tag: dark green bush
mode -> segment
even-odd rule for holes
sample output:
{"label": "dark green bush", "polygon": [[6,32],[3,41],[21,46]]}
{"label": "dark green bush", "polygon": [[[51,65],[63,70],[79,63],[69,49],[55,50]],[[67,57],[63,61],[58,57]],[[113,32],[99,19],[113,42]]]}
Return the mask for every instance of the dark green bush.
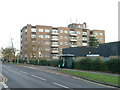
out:
{"label": "dark green bush", "polygon": [[38,65],[38,60],[29,60],[29,64]]}
{"label": "dark green bush", "polygon": [[[114,59],[108,60],[104,61],[106,60],[101,60],[98,58],[94,60],[89,58],[84,58],[86,59],[78,60],[73,62],[73,69],[89,70],[94,71],[98,71],[109,72],[116,73],[120,73],[120,67],[119,69],[120,63],[120,59]],[[61,60],[39,60],[39,63],[38,60],[29,60],[29,64],[38,65],[38,64],[42,66],[52,66],[57,67],[62,64]],[[19,63],[27,63],[27,60],[19,60]],[[14,64],[15,63],[18,61],[14,60]]]}
{"label": "dark green bush", "polygon": [[119,73],[120,73],[120,59],[112,59],[107,61],[106,60],[105,64],[108,72]]}
{"label": "dark green bush", "polygon": [[19,60],[19,63],[26,63],[28,61],[26,60]]}
{"label": "dark green bush", "polygon": [[88,58],[84,58],[86,59],[83,59],[79,61],[74,61],[73,64],[74,69],[88,70],[95,71],[102,71],[107,72],[120,73],[120,67],[119,69],[120,63],[120,58],[119,60],[117,59],[113,59],[105,61],[106,60],[100,60],[99,58],[94,60]]}

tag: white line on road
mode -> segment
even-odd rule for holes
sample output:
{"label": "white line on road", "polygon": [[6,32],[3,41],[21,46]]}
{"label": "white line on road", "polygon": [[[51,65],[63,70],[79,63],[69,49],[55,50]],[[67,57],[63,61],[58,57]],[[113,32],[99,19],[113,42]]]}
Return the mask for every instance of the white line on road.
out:
{"label": "white line on road", "polygon": [[2,84],[4,88],[8,88],[8,86],[3,82],[0,83]]}
{"label": "white line on road", "polygon": [[34,77],[45,81],[46,79],[33,75],[32,76]]}
{"label": "white line on road", "polygon": [[19,71],[20,72],[25,74],[29,74],[27,72]]}
{"label": "white line on road", "polygon": [[52,83],[54,84],[64,88],[68,88],[71,89],[68,87],[63,85],[53,82]]}

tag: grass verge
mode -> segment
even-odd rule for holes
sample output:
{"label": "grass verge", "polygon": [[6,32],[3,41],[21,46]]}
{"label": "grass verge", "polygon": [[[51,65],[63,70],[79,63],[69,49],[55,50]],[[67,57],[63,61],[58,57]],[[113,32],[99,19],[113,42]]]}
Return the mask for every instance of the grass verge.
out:
{"label": "grass verge", "polygon": [[60,69],[58,70],[57,71],[69,74],[82,77],[89,79],[98,81],[110,84],[118,86],[120,86],[119,79],[118,81],[119,77],[118,76],[108,75],[103,74],[99,74],[87,72],[82,72],[67,70]]}

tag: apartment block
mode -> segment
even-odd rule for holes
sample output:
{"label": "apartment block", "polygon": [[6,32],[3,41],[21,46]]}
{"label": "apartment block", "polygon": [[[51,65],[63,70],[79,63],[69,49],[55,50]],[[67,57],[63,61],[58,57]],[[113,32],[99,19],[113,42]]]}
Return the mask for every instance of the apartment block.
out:
{"label": "apartment block", "polygon": [[105,43],[105,34],[104,30],[93,30],[87,29],[87,27],[86,23],[81,24],[71,23],[73,24],[69,24],[68,27],[56,27],[41,25],[32,26],[31,24],[27,24],[27,26],[24,26],[21,30],[21,48],[20,50],[21,54],[20,54],[22,59],[27,59],[25,60],[34,59],[57,59],[55,60],[59,59],[59,55],[63,54],[62,53],[62,49],[64,48],[75,47],[89,46],[89,39],[90,35],[93,35],[98,39],[99,43]]}

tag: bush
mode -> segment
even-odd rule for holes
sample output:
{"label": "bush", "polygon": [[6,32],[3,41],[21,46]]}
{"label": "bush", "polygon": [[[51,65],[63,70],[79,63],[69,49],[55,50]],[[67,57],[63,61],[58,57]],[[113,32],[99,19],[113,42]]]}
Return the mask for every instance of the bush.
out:
{"label": "bush", "polygon": [[108,72],[119,73],[120,73],[120,67],[119,69],[120,63],[120,59],[113,59],[106,61],[105,64]]}
{"label": "bush", "polygon": [[38,65],[38,60],[29,60],[29,64]]}
{"label": "bush", "polygon": [[19,60],[19,63],[27,63],[27,60]]}
{"label": "bush", "polygon": [[120,73],[120,68],[119,70],[120,62],[120,58],[119,60],[117,59],[112,59],[107,61],[103,60],[98,59],[100,58],[94,60],[87,58],[85,59],[83,59],[79,61],[74,61],[73,64],[74,69],[88,70],[95,71],[102,71],[107,72]]}

